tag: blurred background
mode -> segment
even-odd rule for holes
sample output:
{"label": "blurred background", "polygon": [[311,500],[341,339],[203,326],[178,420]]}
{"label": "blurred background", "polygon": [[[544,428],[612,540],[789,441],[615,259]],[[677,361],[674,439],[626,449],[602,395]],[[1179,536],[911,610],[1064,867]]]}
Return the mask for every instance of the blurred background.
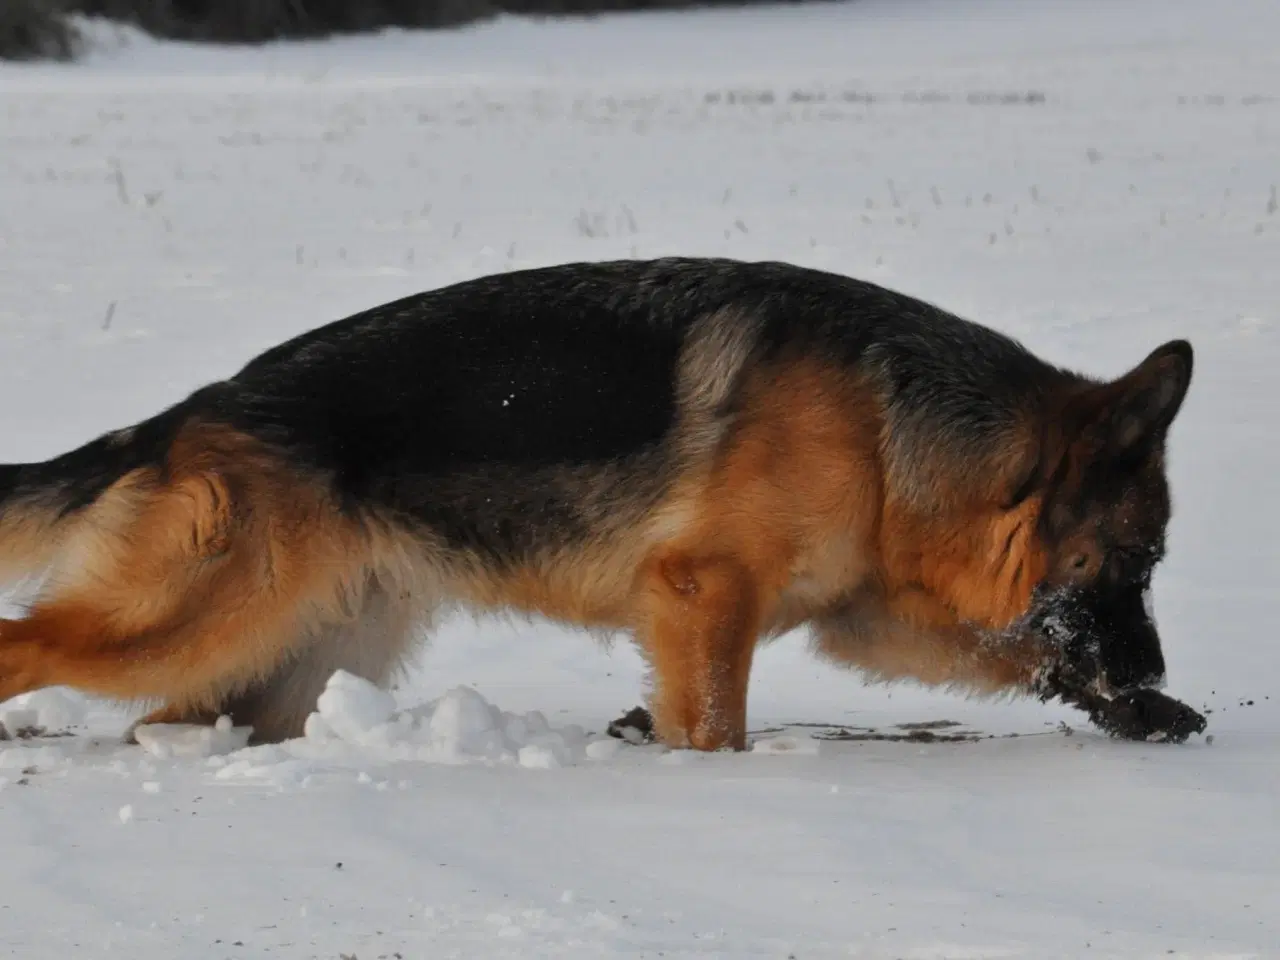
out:
{"label": "blurred background", "polygon": [[310,37],[391,27],[424,28],[452,27],[478,22],[506,13],[538,17],[591,14],[611,11],[713,6],[747,6],[760,0],[4,0],[0,5],[0,57],[15,59],[38,58],[66,59],[76,55],[82,40],[69,14],[87,14],[137,26],[158,37],[214,42],[259,42],[273,39]]}

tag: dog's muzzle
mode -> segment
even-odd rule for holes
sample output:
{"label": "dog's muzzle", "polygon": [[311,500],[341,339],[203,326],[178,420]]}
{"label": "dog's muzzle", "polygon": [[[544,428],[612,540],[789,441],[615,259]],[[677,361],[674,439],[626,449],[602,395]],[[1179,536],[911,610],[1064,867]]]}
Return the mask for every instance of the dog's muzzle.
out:
{"label": "dog's muzzle", "polygon": [[1149,589],[1136,585],[1106,591],[1089,588],[1064,588],[1037,590],[1028,619],[1028,628],[1060,651],[1064,662],[1078,676],[1085,678],[1103,695],[1112,696],[1142,689],[1163,689],[1167,673],[1161,643],[1153,615]]}

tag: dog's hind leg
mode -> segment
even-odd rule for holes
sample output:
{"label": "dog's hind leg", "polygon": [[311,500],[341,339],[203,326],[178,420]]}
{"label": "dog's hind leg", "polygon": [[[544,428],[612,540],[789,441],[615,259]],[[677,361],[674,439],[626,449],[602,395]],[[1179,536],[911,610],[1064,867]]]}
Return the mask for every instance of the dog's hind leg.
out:
{"label": "dog's hind leg", "polygon": [[363,608],[355,621],[348,623],[320,623],[309,628],[308,635],[269,676],[224,698],[212,709],[191,709],[182,704],[164,707],[135,722],[126,733],[126,740],[133,741],[136,727],[151,724],[174,723],[211,725],[222,715],[229,716],[235,725],[252,727],[251,743],[277,742],[302,735],[306,721],[331,676],[341,669],[379,686],[386,686],[407,661],[417,629],[422,626],[414,616],[415,610],[391,588],[377,586],[368,587]]}
{"label": "dog's hind leg", "polygon": [[250,439],[221,428],[204,427],[175,442],[165,470],[139,470],[117,482],[76,518],[45,588],[24,619],[0,620],[0,701],[43,686],[62,685],[118,700],[162,700],[171,716],[217,710],[230,698],[276,676],[284,665],[305,654],[307,643],[357,619],[377,564],[374,534],[335,507],[323,482],[300,472]]}

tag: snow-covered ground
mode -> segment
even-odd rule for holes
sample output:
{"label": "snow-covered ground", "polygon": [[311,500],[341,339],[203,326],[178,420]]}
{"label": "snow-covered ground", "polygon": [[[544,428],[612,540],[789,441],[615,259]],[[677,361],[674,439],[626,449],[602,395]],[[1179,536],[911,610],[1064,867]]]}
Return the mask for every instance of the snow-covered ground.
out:
{"label": "snow-covered ground", "polygon": [[711,958],[1280,957],[1280,642],[1272,609],[1280,564],[1275,406],[1280,402],[1280,5],[1271,0],[865,0],[850,4],[625,17],[560,25],[502,21],[457,33],[394,34],[247,50],[178,47],[93,25],[98,52],[81,65],[0,66],[0,451],[6,461],[40,459],[150,413],[289,334],[387,299],[482,273],[569,259],[679,253],[781,258],[863,276],[928,298],[1017,335],[1051,359],[1118,374],[1164,339],[1187,335],[1197,347],[1196,380],[1171,442],[1176,515],[1156,590],[1173,694],[1212,711],[1210,734],[1180,747],[1108,742],[1061,706],[973,703],[913,688],[873,689],[806,656],[803,636],[789,637],[759,656],[750,705],[754,729],[834,723],[893,732],[903,723],[950,720],[993,738],[957,743],[812,739],[812,725],[761,733],[753,754],[694,756],[601,741],[603,725],[639,700],[642,673],[634,651],[544,624],[459,620],[445,625],[392,701],[341,675],[322,699],[304,740],[241,751],[238,731],[154,729],[139,748],[117,743],[127,715],[55,690],[0,707],[6,727],[45,726],[46,736],[0,743],[0,951],[21,958]]}

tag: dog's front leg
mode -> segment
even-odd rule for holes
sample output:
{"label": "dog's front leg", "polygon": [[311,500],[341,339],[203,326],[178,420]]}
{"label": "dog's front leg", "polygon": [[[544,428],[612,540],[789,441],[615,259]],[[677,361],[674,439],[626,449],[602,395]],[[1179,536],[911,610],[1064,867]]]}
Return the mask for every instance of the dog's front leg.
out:
{"label": "dog's front leg", "polygon": [[760,623],[759,590],[748,568],[734,557],[721,555],[704,556],[680,551],[666,551],[650,560],[643,574],[643,616],[636,636],[652,664],[654,685],[651,707],[657,738],[671,747],[701,750],[744,749],[746,745],[746,702],[752,658]]}

